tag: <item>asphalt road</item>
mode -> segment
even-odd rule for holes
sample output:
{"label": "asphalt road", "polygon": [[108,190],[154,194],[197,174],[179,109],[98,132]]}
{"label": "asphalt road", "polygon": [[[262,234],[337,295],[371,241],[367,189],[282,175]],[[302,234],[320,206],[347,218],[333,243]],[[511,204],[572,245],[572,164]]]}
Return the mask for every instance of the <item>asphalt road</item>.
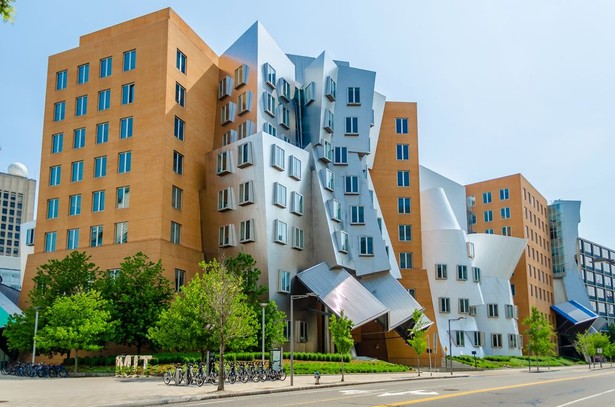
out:
{"label": "asphalt road", "polygon": [[457,407],[502,406],[579,407],[615,407],[615,369],[596,370],[568,369],[554,370],[529,373],[525,371],[504,371],[455,379],[437,379],[420,381],[379,383],[284,393],[278,393],[185,403],[181,406],[247,406],[251,407],[268,406],[400,406],[413,405]]}

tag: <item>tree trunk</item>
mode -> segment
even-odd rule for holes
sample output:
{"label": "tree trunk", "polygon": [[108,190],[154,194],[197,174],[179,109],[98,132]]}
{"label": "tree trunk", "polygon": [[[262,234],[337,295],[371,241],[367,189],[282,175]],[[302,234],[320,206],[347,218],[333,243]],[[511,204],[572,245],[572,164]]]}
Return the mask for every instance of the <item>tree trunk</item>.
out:
{"label": "tree trunk", "polygon": [[220,343],[219,364],[219,381],[217,390],[219,391],[223,391],[224,389],[224,349],[225,345],[223,340],[221,340]]}
{"label": "tree trunk", "polygon": [[74,369],[74,373],[77,373],[78,361],[78,351],[76,348],[75,352],[75,356]]}
{"label": "tree trunk", "polygon": [[418,376],[421,376],[420,363],[420,359],[417,353],[417,364]]}
{"label": "tree trunk", "polygon": [[341,383],[342,382],[344,382],[344,356],[345,355],[341,354],[342,373]]}

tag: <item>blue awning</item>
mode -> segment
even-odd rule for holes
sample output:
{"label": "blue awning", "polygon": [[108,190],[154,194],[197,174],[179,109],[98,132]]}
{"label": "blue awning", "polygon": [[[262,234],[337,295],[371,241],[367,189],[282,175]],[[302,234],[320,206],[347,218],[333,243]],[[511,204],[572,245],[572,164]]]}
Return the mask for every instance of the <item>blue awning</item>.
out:
{"label": "blue awning", "polygon": [[593,321],[598,318],[597,314],[574,300],[571,300],[566,302],[551,306],[552,309],[561,316],[570,322],[575,325],[591,321]]}

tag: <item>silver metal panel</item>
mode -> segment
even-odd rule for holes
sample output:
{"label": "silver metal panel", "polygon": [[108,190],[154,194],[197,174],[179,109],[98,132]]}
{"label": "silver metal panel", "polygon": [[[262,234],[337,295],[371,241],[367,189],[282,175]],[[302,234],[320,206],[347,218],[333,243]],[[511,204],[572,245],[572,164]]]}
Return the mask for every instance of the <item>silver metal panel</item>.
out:
{"label": "silver metal panel", "polygon": [[567,302],[551,306],[552,310],[553,309],[569,321],[576,325],[577,324],[597,319],[598,315],[589,309],[586,308],[580,304],[573,300]]}
{"label": "silver metal panel", "polygon": [[300,281],[320,298],[319,299],[337,315],[343,310],[345,315],[353,322],[353,328],[358,327],[383,315],[387,314],[388,308],[384,305],[344,269],[330,269],[326,263],[321,263],[315,266],[297,274]]}
{"label": "silver metal panel", "polygon": [[[390,309],[388,321],[389,325],[386,329],[391,330],[409,320],[415,310],[423,308],[408,292],[389,272],[384,272],[376,275],[372,275],[359,280],[362,285],[375,297],[387,307]],[[423,324],[431,325],[431,321],[424,316]]]}

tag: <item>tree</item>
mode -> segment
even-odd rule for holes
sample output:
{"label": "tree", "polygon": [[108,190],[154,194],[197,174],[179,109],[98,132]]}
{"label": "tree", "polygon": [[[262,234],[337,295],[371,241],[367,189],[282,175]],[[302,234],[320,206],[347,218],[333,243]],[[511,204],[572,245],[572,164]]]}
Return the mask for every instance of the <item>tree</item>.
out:
{"label": "tree", "polygon": [[[276,348],[281,347],[286,340],[285,331],[286,321],[286,314],[278,309],[277,304],[273,301],[269,301],[265,309],[265,344],[267,349]],[[262,325],[258,331],[258,340],[261,341],[262,329]]]}
{"label": "tree", "polygon": [[592,333],[587,332],[583,333],[578,332],[576,337],[575,348],[579,353],[583,355],[591,370],[591,365],[599,349],[602,349],[602,353],[606,356],[610,355],[611,349],[608,335],[605,333],[600,333],[596,332]]}
{"label": "tree", "polygon": [[[530,315],[521,322],[528,327],[526,334],[528,335],[529,339],[526,349],[529,353],[531,358],[532,352],[537,357],[541,355],[549,356],[554,354],[553,343],[556,335],[552,327],[545,316],[539,312],[540,311],[533,305]],[[538,363],[536,363],[537,370],[539,370]]]}
{"label": "tree", "polygon": [[201,262],[200,266],[204,271],[202,278],[204,286],[206,287],[203,306],[204,312],[210,324],[212,338],[219,344],[219,376],[218,391],[224,390],[224,352],[227,345],[234,342],[248,345],[255,342],[257,326],[254,321],[257,317],[254,310],[247,302],[248,296],[242,292],[243,285],[242,278],[230,272],[224,265],[214,259],[209,262]]}
{"label": "tree", "polygon": [[4,22],[11,22],[13,21],[14,11],[14,6],[11,4],[15,1],[13,0],[0,0],[0,15],[1,15]]}
{"label": "tree", "polygon": [[352,321],[345,316],[343,310],[341,310],[339,317],[332,315],[329,322],[329,329],[336,348],[341,357],[342,375],[341,381],[344,382],[344,356],[349,353],[350,350],[354,344],[354,340],[351,333],[352,325],[353,325]]}
{"label": "tree", "polygon": [[251,255],[244,253],[240,253],[235,257],[226,259],[222,262],[229,272],[237,277],[241,278],[242,284],[242,292],[246,295],[248,303],[253,306],[255,310],[260,308],[259,299],[262,298],[267,291],[267,286],[259,284],[261,273],[260,269],[256,268],[256,262]]}
{"label": "tree", "polygon": [[417,308],[413,313],[411,319],[415,322],[413,326],[408,330],[409,336],[407,342],[414,350],[417,355],[417,364],[418,376],[422,375],[421,374],[420,365],[420,358],[422,354],[426,351],[427,347],[427,335],[425,327],[426,324],[423,318],[423,312]]}
{"label": "tree", "polygon": [[162,275],[164,270],[160,261],[154,263],[144,254],[140,252],[131,257],[126,257],[120,265],[120,274],[115,276],[105,272],[98,283],[103,298],[111,302],[111,313],[113,320],[117,322],[114,339],[116,343],[136,346],[139,355],[143,346],[149,343],[148,331],[159,319],[161,311],[166,308],[173,295],[173,289],[169,280]]}
{"label": "tree", "polygon": [[80,350],[92,351],[101,349],[103,344],[107,341],[112,333],[111,315],[108,309],[108,302],[102,298],[98,292],[93,290],[88,292],[80,292],[69,296],[57,298],[52,305],[48,312],[48,320],[46,326],[38,333],[36,338],[37,344],[43,349],[51,349],[57,347],[74,350],[75,362],[74,368],[76,373],[78,364],[78,354]]}
{"label": "tree", "polygon": [[611,343],[615,343],[615,323],[610,323],[612,324],[608,324],[607,329],[607,334]]}
{"label": "tree", "polygon": [[35,320],[35,310],[31,307],[24,311],[23,315],[14,314],[10,316],[2,335],[7,339],[8,348],[21,352],[30,352],[33,348],[33,344]]}

